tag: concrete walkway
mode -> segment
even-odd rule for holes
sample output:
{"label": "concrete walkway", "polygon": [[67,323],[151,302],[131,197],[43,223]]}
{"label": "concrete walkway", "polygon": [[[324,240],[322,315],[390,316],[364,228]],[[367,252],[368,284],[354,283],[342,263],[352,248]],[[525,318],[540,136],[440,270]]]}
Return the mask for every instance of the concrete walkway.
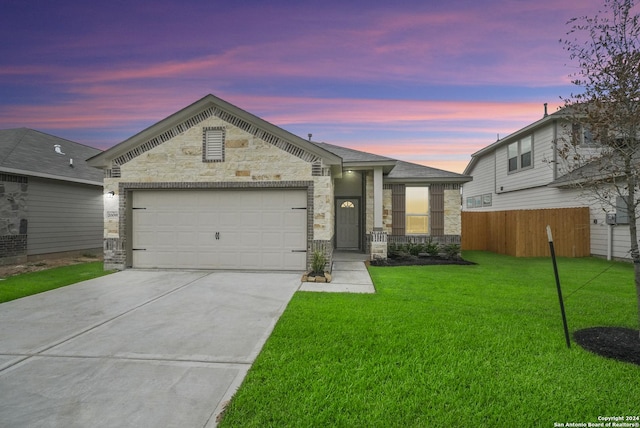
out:
{"label": "concrete walkway", "polygon": [[216,417],[239,386],[292,296],[300,285],[300,273],[246,273],[191,271],[151,271],[129,270],[6,303],[0,304],[0,427],[215,427]]}
{"label": "concrete walkway", "polygon": [[305,282],[301,284],[300,291],[324,292],[375,293],[375,289],[365,264],[368,259],[368,255],[356,252],[337,252],[333,254],[332,282],[328,283],[321,283]]}

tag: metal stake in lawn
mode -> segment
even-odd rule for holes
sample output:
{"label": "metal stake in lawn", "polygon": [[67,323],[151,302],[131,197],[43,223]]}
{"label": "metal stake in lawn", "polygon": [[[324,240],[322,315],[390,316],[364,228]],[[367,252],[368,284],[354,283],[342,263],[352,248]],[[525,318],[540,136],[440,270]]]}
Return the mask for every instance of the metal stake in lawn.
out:
{"label": "metal stake in lawn", "polygon": [[555,277],[558,295],[561,312],[564,328],[564,330],[567,347],[570,348],[570,339],[566,317],[563,300],[560,282],[557,266],[555,253],[552,235],[551,229],[548,224],[546,228],[548,238],[551,255],[553,263]]}

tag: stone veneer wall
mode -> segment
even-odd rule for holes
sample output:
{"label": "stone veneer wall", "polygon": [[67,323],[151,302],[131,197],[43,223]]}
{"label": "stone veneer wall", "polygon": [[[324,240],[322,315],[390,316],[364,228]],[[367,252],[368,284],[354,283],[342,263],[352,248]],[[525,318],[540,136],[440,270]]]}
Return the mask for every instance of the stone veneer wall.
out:
{"label": "stone veneer wall", "polygon": [[[309,266],[314,248],[325,248],[329,260],[332,255],[334,213],[333,206],[333,187],[328,173],[314,173],[312,164],[216,117],[210,117],[159,145],[137,156],[120,166],[120,177],[105,177],[105,193],[113,191],[116,195],[105,200],[105,228],[104,232],[105,268],[125,269],[127,263],[126,224],[127,194],[129,190],[149,188],[203,188],[212,189],[227,188],[248,189],[271,188],[308,188],[308,198],[307,265]],[[203,127],[225,127],[225,157],[223,162],[202,162],[202,147]]]}
{"label": "stone veneer wall", "polygon": [[0,174],[0,264],[24,263],[27,259],[27,207],[28,179],[27,177],[8,174]]}
{"label": "stone veneer wall", "polygon": [[389,236],[392,232],[392,191],[390,186],[386,186],[383,190],[383,229]]}
{"label": "stone veneer wall", "polygon": [[457,185],[455,189],[444,189],[444,235],[461,235],[461,194]]}
{"label": "stone veneer wall", "polygon": [[374,219],[374,204],[373,197],[374,199],[373,176],[373,171],[368,171],[364,174],[365,182],[365,234],[369,234],[373,231]]}

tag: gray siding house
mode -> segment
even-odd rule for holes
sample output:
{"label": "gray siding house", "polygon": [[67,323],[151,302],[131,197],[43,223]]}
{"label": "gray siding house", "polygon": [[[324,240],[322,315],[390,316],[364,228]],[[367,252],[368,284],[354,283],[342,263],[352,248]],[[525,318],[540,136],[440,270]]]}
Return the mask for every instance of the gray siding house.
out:
{"label": "gray siding house", "polygon": [[[463,211],[474,213],[486,211],[551,210],[585,207],[589,209],[589,225],[574,225],[588,236],[591,255],[610,258],[629,260],[630,243],[628,221],[608,221],[619,209],[614,205],[604,205],[572,185],[566,170],[572,168],[560,161],[559,149],[561,141],[571,141],[578,151],[590,153],[597,150],[598,144],[587,130],[572,121],[572,116],[562,109],[549,115],[545,113],[542,118],[472,154],[471,160],[463,173],[473,177],[473,181],[463,186]],[[531,233],[523,229],[522,234]]]}
{"label": "gray siding house", "polygon": [[88,165],[84,160],[98,154],[100,150],[27,128],[0,130],[0,264],[24,263],[28,260],[77,253],[98,253],[102,251],[103,213],[103,195],[102,172]]}

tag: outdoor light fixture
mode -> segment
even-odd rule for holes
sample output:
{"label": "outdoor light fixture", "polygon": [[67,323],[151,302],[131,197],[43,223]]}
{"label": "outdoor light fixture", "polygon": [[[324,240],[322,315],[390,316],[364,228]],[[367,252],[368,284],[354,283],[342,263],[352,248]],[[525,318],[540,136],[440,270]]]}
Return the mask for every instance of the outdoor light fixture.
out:
{"label": "outdoor light fixture", "polygon": [[114,191],[110,191],[106,193],[107,197],[109,198],[113,198],[115,194],[115,192]]}

